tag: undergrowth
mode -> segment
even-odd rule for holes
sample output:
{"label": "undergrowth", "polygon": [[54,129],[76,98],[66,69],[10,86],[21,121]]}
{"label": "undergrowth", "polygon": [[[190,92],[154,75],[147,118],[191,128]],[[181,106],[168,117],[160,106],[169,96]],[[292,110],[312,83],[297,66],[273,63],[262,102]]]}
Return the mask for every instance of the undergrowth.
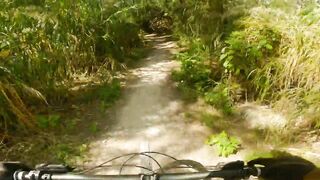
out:
{"label": "undergrowth", "polygon": [[[0,138],[7,136],[16,131],[27,133],[31,131],[37,131],[37,126],[34,114],[37,113],[36,106],[55,106],[67,103],[72,95],[72,90],[78,81],[79,76],[87,77],[98,76],[103,77],[103,83],[112,82],[114,71],[124,69],[129,60],[136,56],[135,48],[143,45],[140,28],[134,19],[138,6],[127,7],[115,6],[113,2],[106,2],[97,0],[89,1],[61,1],[49,0],[43,1],[31,0],[27,2],[18,0],[6,0],[0,2],[0,92]],[[115,91],[120,91],[114,88],[111,84],[112,88],[106,89],[101,93],[96,94],[106,102],[112,102],[118,96]],[[102,92],[98,87],[97,91]]]}
{"label": "undergrowth", "polygon": [[212,68],[216,65],[212,63],[211,58],[208,47],[206,47],[200,39],[198,39],[194,41],[193,40],[190,47],[187,51],[177,54],[176,58],[182,62],[181,67],[179,71],[173,72],[173,79],[179,82],[179,89],[181,89],[184,96],[194,99],[198,96],[202,96],[208,104],[212,105],[217,108],[222,110],[223,113],[228,114],[232,114],[232,107],[233,101],[229,95],[230,92],[225,83],[219,83],[220,78],[218,76],[219,72],[212,71]]}
{"label": "undergrowth", "polygon": [[[59,153],[43,158],[54,161],[66,160],[78,152],[76,143],[79,139],[67,141],[60,140],[68,137],[75,138],[72,134],[76,128],[86,123],[84,131],[99,132],[99,125],[97,121],[79,120],[78,116],[82,113],[81,106],[95,104],[100,114],[104,114],[107,108],[120,97],[120,82],[115,79],[116,72],[126,69],[127,65],[131,65],[144,56],[145,51],[140,50],[144,47],[142,26],[141,21],[146,20],[154,30],[169,31],[170,27],[170,18],[162,13],[157,15],[159,9],[155,8],[155,15],[148,17],[143,15],[147,7],[138,3],[127,3],[127,1],[83,0],[78,1],[68,0],[61,1],[51,0],[40,1],[36,0],[5,0],[0,2],[0,151],[4,158],[11,157],[24,158],[16,154],[37,154],[42,147],[44,153]],[[74,111],[77,111],[76,117],[64,117]],[[39,137],[40,141],[29,142],[30,138]],[[67,137],[64,137],[56,133],[57,129]],[[37,149],[34,145],[44,146]],[[46,143],[45,138],[52,139]],[[19,143],[28,140],[27,144]]]}
{"label": "undergrowth", "polygon": [[[114,79],[115,72],[125,68],[130,61],[140,57],[137,47],[144,46],[141,38],[142,30],[161,33],[173,32],[174,36],[180,39],[180,44],[187,48],[175,57],[181,62],[181,69],[172,74],[187,100],[195,100],[200,96],[209,104],[218,109],[226,115],[233,114],[235,105],[243,101],[256,101],[273,106],[286,114],[289,120],[285,131],[298,131],[320,127],[320,92],[319,40],[320,11],[319,4],[315,1],[275,0],[267,1],[243,0],[231,1],[227,0],[179,1],[153,0],[119,1],[82,0],[78,1],[67,0],[63,1],[47,0],[43,1],[35,0],[5,0],[0,2],[0,137],[4,143],[17,131],[24,135],[32,132],[36,132],[40,129],[55,128],[63,124],[59,116],[45,114],[44,117],[34,115],[39,111],[48,112],[47,107],[63,105],[77,101],[89,102],[93,99],[99,99],[102,111],[119,97],[120,86]],[[81,79],[86,79],[97,76],[104,78],[98,83],[79,83]],[[98,131],[97,124],[90,121],[92,132]]]}
{"label": "undergrowth", "polygon": [[276,138],[286,142],[297,141],[288,134],[298,134],[303,131],[320,128],[319,107],[320,98],[319,91],[320,74],[319,63],[319,32],[318,28],[320,20],[319,11],[319,3],[312,1],[305,1],[301,2],[293,1],[222,1],[218,2],[208,1],[190,1],[176,2],[170,7],[166,7],[175,19],[175,28],[174,35],[179,38],[179,44],[187,49],[179,53],[175,58],[181,62],[181,70],[172,74],[174,78],[179,84],[182,93],[196,92],[196,96],[201,97],[209,104],[218,109],[226,115],[232,114],[236,108],[233,108],[239,103],[252,101],[271,106],[288,118],[285,130],[275,128],[270,131],[265,131],[266,137],[270,138],[270,134],[275,134]]}
{"label": "undergrowth", "polygon": [[218,155],[220,156],[227,157],[232,154],[235,154],[238,150],[240,147],[240,143],[238,139],[236,137],[230,136],[224,131],[219,134],[213,135],[212,135],[207,139],[206,144],[210,145],[210,146],[214,145],[217,147]]}

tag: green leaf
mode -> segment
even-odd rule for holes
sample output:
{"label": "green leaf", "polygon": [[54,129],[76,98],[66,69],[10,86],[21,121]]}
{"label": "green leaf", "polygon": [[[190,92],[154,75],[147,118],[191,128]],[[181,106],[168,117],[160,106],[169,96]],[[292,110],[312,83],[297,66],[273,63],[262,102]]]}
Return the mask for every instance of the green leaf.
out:
{"label": "green leaf", "polygon": [[273,49],[272,45],[268,44],[265,45],[265,46],[268,50],[272,50]]}
{"label": "green leaf", "polygon": [[223,54],[221,55],[219,60],[221,61],[225,59],[228,55],[226,52],[225,54]]}
{"label": "green leaf", "polygon": [[236,137],[228,136],[228,134],[224,131],[223,130],[220,134],[214,135],[208,136],[210,137],[206,140],[206,144],[211,145],[209,146],[215,145],[217,148],[219,156],[223,156],[226,157],[234,153],[236,153],[240,146],[240,143]]}

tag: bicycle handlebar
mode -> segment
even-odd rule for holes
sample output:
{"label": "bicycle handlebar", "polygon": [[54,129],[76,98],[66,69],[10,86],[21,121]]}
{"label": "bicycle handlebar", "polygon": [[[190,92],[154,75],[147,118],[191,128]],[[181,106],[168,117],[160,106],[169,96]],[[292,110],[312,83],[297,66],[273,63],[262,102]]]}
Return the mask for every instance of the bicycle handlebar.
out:
{"label": "bicycle handlebar", "polygon": [[62,173],[43,171],[39,170],[27,171],[16,171],[14,174],[14,180],[193,180],[211,178],[239,179],[246,178],[252,176],[260,176],[261,168],[251,167],[246,167],[239,169],[212,171],[205,172],[187,173],[158,174],[154,174],[148,175],[149,174],[129,175],[79,175],[68,173]]}

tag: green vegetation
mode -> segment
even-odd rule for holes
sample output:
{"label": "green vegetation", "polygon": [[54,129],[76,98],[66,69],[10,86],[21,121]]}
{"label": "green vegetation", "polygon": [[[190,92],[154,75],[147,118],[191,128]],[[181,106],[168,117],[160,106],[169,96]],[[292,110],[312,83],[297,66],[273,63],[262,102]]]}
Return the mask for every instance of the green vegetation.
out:
{"label": "green vegetation", "polygon": [[228,115],[232,113],[233,109],[232,108],[232,101],[230,98],[230,89],[224,84],[218,84],[207,92],[205,92],[204,97],[205,101],[209,104],[212,105],[217,108],[222,110],[223,113]]}
{"label": "green vegetation", "polygon": [[[154,15],[150,14],[150,17],[140,16],[146,12],[146,7],[138,4],[129,4],[124,2],[98,0],[88,1],[82,0],[78,1],[66,0],[62,1],[50,0],[30,0],[26,1],[16,0],[5,0],[0,2],[0,153],[12,157],[18,154],[36,154],[39,149],[32,144],[40,144],[42,151],[50,153],[55,149],[60,153],[49,158],[44,158],[52,161],[69,159],[67,155],[77,151],[78,144],[84,143],[73,137],[75,129],[83,126],[92,133],[99,131],[98,122],[81,122],[82,105],[98,103],[100,112],[104,113],[106,108],[119,98],[121,89],[119,81],[115,79],[115,73],[126,68],[127,64],[133,64],[135,60],[144,56],[145,51],[140,50],[144,47],[142,26],[141,21],[150,22],[154,31],[161,27],[162,31],[167,31],[170,25],[169,18],[164,14]],[[30,151],[19,148],[20,140],[29,142],[22,146]],[[40,140],[49,138],[54,139],[61,139],[60,141],[48,142]],[[38,140],[31,143],[26,138],[31,138],[36,135]],[[64,142],[62,132],[72,140]],[[23,160],[23,156],[18,158]]]}
{"label": "green vegetation", "polygon": [[[1,1],[0,26],[0,67],[1,81],[0,88],[1,92],[0,97],[1,108],[0,113],[0,126],[3,136],[19,129],[26,131],[36,130],[36,122],[33,113],[30,109],[30,105],[58,105],[69,100],[71,89],[74,85],[78,76],[83,75],[88,77],[93,76],[103,75],[103,82],[108,83],[113,77],[111,72],[118,69],[127,61],[127,57],[131,55],[133,49],[142,44],[139,27],[132,19],[134,7],[128,8],[119,8],[100,1],[55,1],[51,0],[26,2],[15,0]],[[119,95],[114,95],[119,88],[104,86],[97,95],[105,101],[112,101]]]}
{"label": "green vegetation", "polygon": [[58,115],[50,115],[46,117],[47,116],[40,115],[35,119],[37,119],[37,123],[39,127],[43,129],[52,128],[57,128],[61,123],[61,117]]}
{"label": "green vegetation", "polygon": [[167,9],[174,18],[174,34],[179,40],[181,46],[188,48],[177,55],[177,60],[181,61],[182,65],[180,71],[174,73],[174,78],[182,88],[183,92],[196,92],[197,96],[203,97],[206,102],[218,109],[226,115],[234,113],[234,106],[243,101],[255,101],[272,106],[286,115],[289,120],[286,130],[282,132],[284,137],[288,135],[287,131],[296,133],[305,128],[319,128],[319,82],[320,73],[318,64],[319,54],[319,32],[317,28],[320,22],[319,13],[319,4],[315,1],[240,1],[208,1],[193,1],[174,1]]}
{"label": "green vegetation", "polygon": [[[313,0],[181,0],[137,0],[133,1],[81,0],[77,1],[67,0],[60,1],[52,0],[2,0],[0,6],[0,145],[10,148],[14,138],[32,134],[39,135],[45,131],[54,132],[59,128],[72,132],[80,121],[78,117],[65,117],[63,112],[56,112],[58,108],[71,109],[74,114],[80,113],[82,104],[98,103],[98,110],[102,112],[119,98],[121,89],[120,83],[115,77],[116,72],[125,69],[144,55],[140,48],[146,45],[142,38],[144,32],[171,33],[185,49],[176,55],[176,59],[181,61],[181,69],[173,73],[173,78],[179,83],[178,87],[183,93],[186,100],[193,101],[200,97],[227,116],[234,114],[236,104],[245,101],[255,101],[272,106],[285,114],[289,120],[286,130],[297,134],[301,130],[319,129],[320,125],[320,68],[319,70],[320,48],[320,10],[319,3]],[[208,143],[217,145],[221,155],[226,156],[236,151],[239,146],[238,141],[224,133],[210,137]],[[60,153],[57,159],[66,159],[68,152],[74,152],[63,145],[58,147],[55,141],[43,149],[56,147]],[[86,128],[93,133],[99,131],[99,123],[94,120],[86,123]],[[204,123],[214,127],[215,121],[210,116],[202,116]],[[283,131],[284,136],[291,133]]]}
{"label": "green vegetation", "polygon": [[224,131],[219,134],[215,135],[212,135],[207,139],[206,144],[210,145],[210,146],[214,145],[218,148],[217,149],[219,156],[221,156],[228,157],[228,156],[237,152],[240,146],[240,142],[239,141],[236,137],[230,136]]}

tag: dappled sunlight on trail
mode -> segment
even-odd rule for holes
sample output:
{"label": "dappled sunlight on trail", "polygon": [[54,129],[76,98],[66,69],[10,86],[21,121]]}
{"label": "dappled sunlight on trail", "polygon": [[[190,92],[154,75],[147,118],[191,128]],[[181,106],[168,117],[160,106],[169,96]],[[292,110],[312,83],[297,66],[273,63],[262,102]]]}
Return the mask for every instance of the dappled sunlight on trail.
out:
{"label": "dappled sunlight on trail", "polygon": [[[179,94],[175,84],[170,78],[172,70],[179,67],[179,62],[171,60],[173,55],[177,48],[174,43],[165,38],[152,36],[148,36],[146,40],[154,43],[153,48],[148,57],[142,60],[138,66],[129,70],[125,75],[123,96],[114,106],[108,110],[108,115],[100,122],[102,128],[97,135],[91,142],[89,151],[84,165],[89,166],[93,166],[104,162],[114,157],[120,156],[124,154],[149,151],[155,151],[167,154],[180,159],[189,159],[197,161],[205,165],[215,165],[221,162],[246,159],[251,152],[262,152],[269,151],[275,148],[273,144],[265,142],[266,136],[262,133],[265,129],[274,128],[281,130],[287,126],[287,120],[282,116],[274,112],[268,107],[260,106],[255,104],[247,103],[240,105],[236,111],[235,116],[229,117],[225,117],[215,109],[200,100],[190,103],[186,103]],[[232,155],[227,158],[219,157],[215,147],[212,147],[205,144],[206,139],[213,133],[219,133],[224,130],[231,135],[237,137],[241,142],[241,148],[237,154]],[[210,129],[200,121],[207,112],[214,120],[214,124]],[[97,171],[94,173],[101,174],[119,174],[119,166],[114,167]],[[146,158],[134,158],[127,163],[131,165],[145,165]],[[134,174],[142,172],[137,168],[125,168],[124,173]],[[159,156],[154,156],[164,166],[170,159]],[[126,158],[107,164],[109,165],[122,165]],[[289,150],[295,154],[298,154],[293,151],[294,147],[290,149],[284,146],[284,150]],[[277,141],[274,139],[269,139],[269,141]],[[158,167],[153,162],[153,166]],[[276,136],[269,136],[272,138]]]}
{"label": "dappled sunlight on trail", "polygon": [[[162,81],[166,81],[168,76],[168,73],[170,73],[170,69],[167,69],[175,66],[175,64],[169,61],[165,62],[161,62],[154,64],[149,65],[149,66],[136,69],[131,71],[132,75],[134,75],[141,79],[139,84],[143,83],[152,84],[159,84],[164,82]],[[158,57],[153,57],[156,58],[160,58]]]}
{"label": "dappled sunlight on trail", "polygon": [[[91,143],[87,163],[91,165],[101,163],[113,157],[128,153],[146,151],[146,150],[162,152],[173,156],[180,159],[190,159],[198,161],[206,165],[214,165],[220,162],[241,159],[239,155],[234,155],[227,158],[219,158],[213,148],[204,144],[207,137],[212,133],[210,129],[197,121],[189,122],[185,120],[186,106],[180,98],[174,84],[170,79],[170,74],[173,69],[179,67],[178,62],[172,60],[172,49],[176,47],[174,43],[165,39],[151,36],[147,38],[154,42],[154,49],[151,53],[148,58],[145,58],[139,67],[129,70],[122,99],[110,110],[110,114],[111,118],[106,118],[105,123],[110,126],[95,140]],[[136,169],[132,171],[125,171],[128,173],[139,173]],[[107,171],[107,173],[113,173],[116,171]],[[139,160],[133,162],[140,164]],[[104,170],[98,173],[106,173]]]}

